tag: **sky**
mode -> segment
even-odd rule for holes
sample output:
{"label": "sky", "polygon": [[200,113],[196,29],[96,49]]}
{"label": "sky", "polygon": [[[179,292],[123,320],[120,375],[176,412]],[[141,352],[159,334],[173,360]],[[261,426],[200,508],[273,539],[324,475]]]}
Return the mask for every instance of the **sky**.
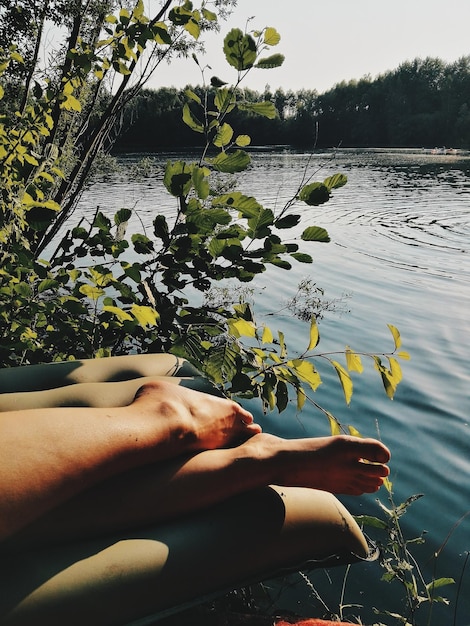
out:
{"label": "sky", "polygon": [[[223,22],[219,35],[205,36],[208,56],[199,58],[202,65],[210,65],[205,74],[206,82],[214,74],[232,84],[236,79],[236,71],[227,64],[222,52],[223,38],[230,28],[237,27],[244,30],[249,17],[248,30],[257,30],[269,25],[276,28],[281,35],[281,42],[271,51],[282,53],[286,57],[282,67],[268,70],[256,69],[241,84],[261,92],[267,84],[274,90],[281,86],[284,90],[316,89],[321,94],[340,82],[359,79],[365,76],[373,78],[397,67],[405,61],[432,56],[449,63],[470,54],[470,0],[238,0],[238,5],[229,21]],[[202,84],[201,73],[192,58],[159,68],[155,76],[147,86],[153,88],[164,86],[181,88],[189,84]]]}

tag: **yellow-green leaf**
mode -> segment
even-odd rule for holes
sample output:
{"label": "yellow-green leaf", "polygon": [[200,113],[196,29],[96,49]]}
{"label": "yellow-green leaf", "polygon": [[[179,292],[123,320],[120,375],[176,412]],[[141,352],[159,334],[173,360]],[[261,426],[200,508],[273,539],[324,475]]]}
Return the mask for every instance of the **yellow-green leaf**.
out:
{"label": "yellow-green leaf", "polygon": [[61,102],[59,107],[68,110],[73,110],[79,112],[81,112],[81,105],[79,101],[79,100],[72,95],[68,95],[65,101]]}
{"label": "yellow-green leaf", "polygon": [[402,379],[402,372],[401,367],[399,363],[395,358],[391,357],[389,357],[390,370],[392,379],[396,387]]}
{"label": "yellow-green leaf", "polygon": [[184,25],[185,30],[192,35],[193,38],[197,40],[199,38],[201,30],[200,27],[199,23],[196,19],[192,18]]}
{"label": "yellow-green leaf", "polygon": [[321,383],[321,378],[319,374],[315,369],[312,363],[304,359],[295,359],[287,363],[292,369],[297,376],[309,384],[310,387],[315,391]]}
{"label": "yellow-green leaf", "polygon": [[192,90],[188,88],[188,89],[185,90],[185,95],[196,102],[200,105],[202,105],[202,102],[200,97]]}
{"label": "yellow-green leaf", "polygon": [[345,350],[346,362],[347,367],[349,371],[355,371],[362,374],[363,368],[362,362],[360,356],[355,353],[347,346]]}
{"label": "yellow-green leaf", "polygon": [[97,300],[97,299],[105,294],[104,290],[98,287],[89,285],[82,285],[79,289],[80,293],[93,300]]}
{"label": "yellow-green leaf", "polygon": [[251,144],[251,137],[248,135],[243,134],[245,135],[238,135],[235,140],[235,144],[240,147],[245,147]]}
{"label": "yellow-green leaf", "polygon": [[131,313],[142,327],[150,326],[154,326],[159,318],[158,312],[150,306],[144,306],[133,304],[131,308]]}
{"label": "yellow-green leaf", "polygon": [[218,129],[215,137],[213,143],[215,146],[220,147],[227,146],[231,142],[233,135],[233,128],[228,124],[224,122]]}
{"label": "yellow-green leaf", "polygon": [[255,337],[256,333],[256,328],[253,322],[240,319],[230,319],[228,321],[230,332],[233,335],[237,338],[243,336],[251,337]]}
{"label": "yellow-green leaf", "polygon": [[264,43],[270,46],[274,46],[278,44],[281,38],[280,34],[278,32],[275,28],[271,27],[267,27],[264,32]]}
{"label": "yellow-green leaf", "polygon": [[338,421],[331,413],[327,412],[327,416],[329,421],[330,427],[330,431],[332,436],[340,435],[341,433],[341,429],[340,424]]}
{"label": "yellow-green leaf", "polygon": [[130,19],[130,15],[129,11],[125,8],[123,8],[120,10],[119,17],[121,22],[126,22]]}
{"label": "yellow-green leaf", "polygon": [[280,350],[280,355],[283,360],[285,358],[287,354],[287,350],[284,337],[284,333],[280,331],[278,331],[278,335]]}
{"label": "yellow-green leaf", "polygon": [[411,357],[410,356],[408,352],[404,351],[401,351],[397,353],[397,355],[398,357],[404,360],[410,360]]}
{"label": "yellow-green leaf", "polygon": [[358,437],[363,437],[361,433],[353,426],[352,425],[348,425],[348,431],[351,436]]}
{"label": "yellow-green leaf", "polygon": [[134,319],[133,318],[130,314],[116,306],[103,306],[103,311],[109,312],[116,316],[117,317],[122,321],[131,321]]}
{"label": "yellow-green leaf", "polygon": [[40,165],[39,164],[36,158],[26,153],[25,152],[24,157],[25,161],[31,165],[36,166]]}
{"label": "yellow-green leaf", "polygon": [[301,411],[305,403],[306,399],[306,395],[304,390],[300,387],[297,390],[297,411]]}
{"label": "yellow-green leaf", "polygon": [[397,328],[391,324],[387,324],[387,325],[390,330],[394,340],[395,346],[395,350],[399,349],[401,345],[401,339],[400,334]]}
{"label": "yellow-green leaf", "polygon": [[353,391],[353,385],[352,380],[349,374],[342,365],[335,361],[331,360],[332,365],[333,365],[338,376],[343,389],[344,394],[346,402],[349,406]]}
{"label": "yellow-green leaf", "polygon": [[190,108],[188,104],[185,104],[183,108],[183,120],[192,130],[196,132],[203,133],[204,131],[204,126],[193,113]]}
{"label": "yellow-green leaf", "polygon": [[272,343],[273,341],[273,335],[271,329],[267,326],[266,325],[263,329],[262,338],[262,343]]}
{"label": "yellow-green leaf", "polygon": [[310,328],[310,338],[308,348],[307,350],[311,350],[317,346],[320,338],[317,324],[315,318],[312,318]]}
{"label": "yellow-green leaf", "polygon": [[217,19],[217,15],[213,12],[205,8],[202,8],[202,13],[204,18],[209,21],[216,21]]}

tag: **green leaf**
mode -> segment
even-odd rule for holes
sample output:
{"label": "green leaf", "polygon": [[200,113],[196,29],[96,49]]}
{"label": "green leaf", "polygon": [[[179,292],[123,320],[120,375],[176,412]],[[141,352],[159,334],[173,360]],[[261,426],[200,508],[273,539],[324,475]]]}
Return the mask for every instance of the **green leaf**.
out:
{"label": "green leaf", "polygon": [[283,217],[279,219],[276,219],[275,224],[276,228],[281,229],[286,229],[291,228],[295,226],[299,223],[300,219],[300,215],[295,214],[291,214]]}
{"label": "green leaf", "polygon": [[198,118],[194,114],[191,110],[188,104],[186,103],[183,108],[183,119],[184,123],[190,127],[194,131],[200,133],[204,133],[204,126]]}
{"label": "green leaf", "polygon": [[93,227],[98,229],[106,233],[109,233],[111,228],[111,223],[109,219],[100,211],[99,211],[94,218]]}
{"label": "green leaf", "polygon": [[132,235],[131,240],[134,246],[135,252],[142,254],[149,254],[154,251],[154,246],[153,241],[146,236],[142,234],[137,233]]}
{"label": "green leaf", "polygon": [[123,208],[116,212],[116,213],[114,217],[114,221],[115,225],[119,226],[121,224],[125,224],[128,222],[132,215],[132,211],[129,209]]}
{"label": "green leaf", "polygon": [[288,404],[288,390],[287,385],[283,380],[278,380],[275,391],[276,401],[276,406],[279,412],[280,413],[285,410]]}
{"label": "green leaf", "polygon": [[384,530],[387,530],[388,526],[386,522],[379,518],[373,516],[365,515],[354,516],[356,521],[360,526],[364,525]]}
{"label": "green leaf", "polygon": [[192,35],[193,38],[197,40],[199,38],[201,30],[199,23],[194,17],[191,17],[189,21],[184,25],[185,30]]}
{"label": "green leaf", "polygon": [[209,196],[210,189],[209,184],[208,177],[210,173],[209,169],[204,167],[194,167],[192,174],[192,179],[194,187],[199,198],[203,200]]}
{"label": "green leaf", "polygon": [[316,226],[306,227],[301,236],[301,239],[305,241],[329,242],[330,238],[327,232],[324,228]]}
{"label": "green leaf", "polygon": [[302,263],[306,263],[310,264],[313,263],[313,258],[309,255],[305,253],[298,253],[294,252],[289,255],[297,261]]}
{"label": "green leaf", "polygon": [[[205,361],[205,372],[215,383],[222,384],[226,383],[227,380],[234,380],[234,378],[237,373],[237,363],[238,351],[234,348],[232,344],[223,343],[223,344],[210,350],[210,358]],[[245,379],[245,384],[250,382]]]}
{"label": "green leaf", "polygon": [[317,206],[327,202],[330,198],[330,191],[328,187],[323,183],[318,182],[314,182],[304,186],[301,190],[299,194],[298,198],[305,203],[310,206]]}
{"label": "green leaf", "polygon": [[243,171],[247,168],[251,161],[250,156],[245,151],[237,150],[230,153],[221,153],[214,158],[211,162],[215,169],[220,172],[227,173],[234,173]]}
{"label": "green leaf", "polygon": [[202,13],[204,18],[209,21],[217,21],[217,17],[216,13],[212,12],[206,8],[203,7],[202,9]]}
{"label": "green leaf", "polygon": [[[272,210],[261,207],[255,216],[249,218],[248,223],[251,231],[247,234],[252,238],[261,238],[270,236],[270,231],[269,227],[273,225],[274,221],[274,216]],[[272,260],[276,254],[281,253],[285,251],[285,246],[282,245],[276,246],[268,240],[265,243],[265,251],[264,258],[272,261]]]}
{"label": "green leaf", "polygon": [[36,158],[31,155],[30,155],[27,153],[25,153],[24,156],[24,160],[31,165],[36,166],[40,165]]}
{"label": "green leaf", "polygon": [[402,379],[402,372],[401,367],[399,363],[396,359],[392,357],[388,357],[390,368],[391,379],[392,383],[396,388]]}
{"label": "green leaf", "polygon": [[284,337],[284,333],[281,332],[283,331],[278,331],[278,335],[280,350],[280,355],[281,359],[285,359],[287,355],[287,350]]}
{"label": "green leaf", "polygon": [[159,44],[163,44],[170,45],[173,43],[171,37],[168,32],[167,25],[163,22],[158,22],[153,25],[151,29],[153,34],[154,41]]}
{"label": "green leaf", "polygon": [[59,286],[59,282],[57,280],[51,279],[46,279],[41,281],[38,287],[38,293],[42,293],[50,289],[56,290]]}
{"label": "green leaf", "polygon": [[342,186],[346,185],[347,181],[347,176],[339,173],[327,178],[322,183],[330,189],[330,190],[342,187]]}
{"label": "green leaf", "polygon": [[243,71],[251,68],[255,62],[257,53],[255,40],[249,35],[244,33],[239,29],[236,28],[229,31],[224,40],[224,45],[223,49],[228,63],[234,67],[239,71]]}
{"label": "green leaf", "polygon": [[228,124],[224,122],[217,130],[217,132],[213,141],[213,144],[218,147],[222,147],[227,146],[231,142],[233,135],[233,128]]}
{"label": "green leaf", "polygon": [[248,135],[238,135],[235,140],[235,144],[240,147],[245,147],[251,144],[251,137]]}
{"label": "green leaf", "polygon": [[344,369],[342,365],[332,359],[331,362],[338,376],[343,389],[344,394],[346,402],[349,406],[353,391],[353,385],[352,380],[348,372]]}
{"label": "green leaf", "polygon": [[200,105],[202,105],[202,103],[201,99],[195,92],[188,88],[184,92],[187,97],[193,100],[199,104]]}
{"label": "green leaf", "polygon": [[441,587],[453,584],[455,584],[455,580],[453,578],[447,577],[441,577],[443,578],[436,579],[426,585],[426,588],[430,595],[432,595],[433,590]]}
{"label": "green leaf", "polygon": [[164,215],[157,215],[155,218],[153,223],[155,236],[161,239],[165,245],[169,243],[170,238],[169,237],[169,229],[167,221]]}
{"label": "green leaf", "polygon": [[279,54],[275,54],[259,59],[255,65],[256,68],[263,69],[270,69],[280,67],[283,63],[285,59],[284,55],[277,53]]}
{"label": "green leaf", "polygon": [[173,196],[178,197],[186,196],[189,192],[191,188],[192,176],[192,168],[182,161],[178,161],[174,162],[168,161],[165,171],[164,178],[164,183],[166,188]]}
{"label": "green leaf", "polygon": [[226,88],[217,90],[214,100],[214,104],[219,112],[229,113],[235,108],[236,100],[235,95],[233,91]]}
{"label": "green leaf", "polygon": [[278,117],[278,112],[274,104],[270,101],[266,101],[262,102],[242,102],[238,103],[238,109],[249,112],[265,117],[269,119],[274,119]]}
{"label": "green leaf", "polygon": [[234,209],[241,213],[242,216],[246,218],[252,218],[257,216],[263,207],[253,197],[244,195],[240,192],[231,192],[231,193],[218,196],[213,200],[213,206],[221,206],[230,209]]}
{"label": "green leaf", "polygon": [[390,370],[382,364],[380,357],[374,355],[374,365],[377,370],[380,373],[385,392],[390,399],[393,399],[397,386],[401,379],[401,369],[396,359],[389,359],[390,365]]}
{"label": "green leaf", "polygon": [[98,287],[84,284],[86,285],[84,285],[80,286],[79,291],[81,293],[87,297],[93,300],[97,300],[98,299],[105,294],[104,290]]}

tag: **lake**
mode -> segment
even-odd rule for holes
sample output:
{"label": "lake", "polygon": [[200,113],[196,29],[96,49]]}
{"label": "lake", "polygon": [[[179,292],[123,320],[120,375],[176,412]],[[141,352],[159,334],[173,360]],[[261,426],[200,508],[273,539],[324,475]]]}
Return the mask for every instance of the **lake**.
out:
{"label": "lake", "polygon": [[[392,450],[391,477],[396,505],[416,494],[425,494],[410,506],[401,523],[406,540],[424,535],[424,545],[410,545],[427,583],[434,577],[453,577],[457,584],[437,590],[451,601],[450,607],[435,606],[429,623],[427,609],[420,609],[418,624],[467,626],[470,622],[470,423],[470,157],[433,155],[418,151],[341,151],[312,155],[286,150],[253,150],[251,168],[240,177],[239,189],[257,198],[264,206],[279,210],[298,188],[304,172],[315,173],[315,181],[340,171],[348,176],[348,185],[335,191],[330,202],[319,207],[296,206],[302,217],[299,233],[308,223],[325,227],[331,236],[331,244],[302,244],[314,257],[314,265],[296,264],[292,271],[269,270],[253,285],[259,317],[274,329],[283,329],[290,352],[303,351],[308,343],[308,324],[280,311],[296,293],[300,280],[310,279],[325,291],[325,299],[333,303],[320,322],[320,352],[340,351],[348,344],[357,352],[391,352],[393,343],[387,324],[394,324],[401,333],[403,348],[411,354],[411,361],[401,361],[404,376],[393,401],[387,399],[372,363],[364,360],[365,373],[353,376],[355,387],[351,405],[346,407],[335,373],[325,365],[317,364],[324,382],[313,399],[332,412],[344,424],[352,424],[365,436],[379,436]],[[183,158],[182,154],[153,154],[150,175],[141,179],[129,174],[94,184],[81,199],[81,211],[93,210],[98,204],[109,216],[122,207],[135,208],[140,220],[149,225],[157,211],[172,216],[175,201],[162,190],[162,167],[168,158]],[[401,588],[381,581],[382,570],[377,563],[354,565],[347,579],[343,601],[400,612]],[[257,405],[251,405],[264,429],[286,436],[308,436],[328,433],[326,419],[308,404],[299,416],[293,407],[282,414],[262,415]],[[291,583],[280,601],[306,615],[318,615],[322,607],[303,577]],[[334,610],[340,601],[344,568],[317,572],[308,575],[327,606]],[[383,489],[374,496],[342,499],[353,513],[382,516],[377,500],[388,506],[387,493]],[[374,618],[371,613],[361,612],[365,619],[397,624],[391,617]],[[125,167],[134,164],[142,155],[119,157]],[[360,613],[353,608],[345,610],[345,618]],[[373,528],[367,534],[381,538]]]}

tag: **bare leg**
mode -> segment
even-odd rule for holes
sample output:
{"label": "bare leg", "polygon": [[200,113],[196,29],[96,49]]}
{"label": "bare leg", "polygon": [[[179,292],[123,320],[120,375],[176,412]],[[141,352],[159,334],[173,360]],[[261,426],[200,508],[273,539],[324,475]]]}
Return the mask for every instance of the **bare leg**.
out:
{"label": "bare leg", "polygon": [[[61,362],[38,365],[0,369],[0,393],[13,392],[24,392],[55,388],[78,383],[90,383],[120,381],[153,376],[196,375],[197,371],[186,361],[170,354],[143,354],[139,355],[126,355],[114,357]],[[182,373],[185,369],[190,369],[190,374]]]}
{"label": "bare leg", "polygon": [[375,440],[343,436],[293,440],[286,440],[261,432],[235,448],[208,450],[185,459],[176,459],[162,464],[143,467],[110,479],[79,495],[37,520],[4,545],[4,549],[95,536],[117,530],[140,527],[171,519],[177,519],[235,496],[273,483],[284,486],[298,486],[351,495],[374,492],[379,488],[389,471],[385,463],[389,457],[388,450]]}
{"label": "bare leg", "polygon": [[249,437],[260,432],[260,427],[254,424],[252,415],[234,402],[188,389],[166,382],[156,382],[141,389],[138,398],[129,406],[110,409],[94,408],[41,409],[0,413],[0,540],[77,494],[108,478],[147,464],[154,463],[202,450],[222,447]]}
{"label": "bare leg", "polygon": [[180,384],[184,382],[182,378],[166,376],[164,377],[153,376],[149,377],[143,377],[117,382],[98,382],[80,383],[49,389],[33,391],[4,393],[0,394],[0,411],[21,411],[27,409],[62,407],[113,407],[126,406],[132,403],[139,388],[143,385],[153,382],[164,381],[175,384]]}
{"label": "bare leg", "polygon": [[0,572],[0,622],[5,626],[27,626],[43,624],[50,626],[117,626],[154,613],[256,581],[274,577],[281,570],[285,573],[287,568],[308,569],[316,565],[310,561],[338,555],[326,563],[320,561],[317,566],[336,565],[353,560],[352,553],[366,558],[368,549],[363,536],[350,514],[333,495],[307,488],[267,488],[245,493],[203,511],[156,526],[149,526],[116,534],[108,533],[104,538],[2,556]]}

